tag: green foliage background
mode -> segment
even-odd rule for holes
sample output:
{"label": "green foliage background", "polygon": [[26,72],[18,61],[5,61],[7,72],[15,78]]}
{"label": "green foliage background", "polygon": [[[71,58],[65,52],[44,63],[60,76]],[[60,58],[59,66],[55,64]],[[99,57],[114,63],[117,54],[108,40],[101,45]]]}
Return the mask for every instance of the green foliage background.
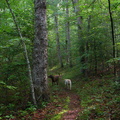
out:
{"label": "green foliage background", "polygon": [[[96,1],[92,0],[88,0],[80,1],[76,4],[79,5],[80,11],[79,15],[82,17],[81,30],[81,38],[78,38],[77,23],[77,18],[80,16],[76,16],[74,11],[73,6],[71,1],[68,2],[69,8],[69,16],[67,19],[65,10],[67,2],[59,0],[50,1],[52,0],[47,0],[47,20],[48,42],[48,74],[52,73],[57,74],[60,72],[63,76],[63,78],[81,78],[78,80],[87,80],[91,77],[98,75],[102,77],[106,74],[112,74],[113,68],[113,63],[114,59],[112,57],[112,48],[113,50],[112,42],[110,22],[109,14],[108,9],[108,4],[106,0],[98,0]],[[2,111],[0,114],[6,114],[6,108],[9,112],[9,109],[16,111],[21,108],[24,109],[28,106],[28,101],[31,101],[30,84],[28,74],[27,64],[25,58],[24,52],[22,44],[11,15],[6,3],[5,0],[1,0],[0,5],[0,66],[0,102],[2,107],[0,109]],[[34,36],[34,4],[33,0],[9,0],[11,7],[14,12],[17,19],[17,23],[19,26],[25,41],[29,55],[29,57],[32,67],[32,52]],[[114,24],[116,51],[116,65],[119,69],[120,46],[119,48],[120,40],[120,27],[119,23],[120,19],[120,0],[111,0],[111,7]],[[61,50],[64,66],[63,70],[53,69],[54,68],[59,68],[60,66],[57,53],[56,42],[56,38],[54,17],[57,13],[58,17],[59,26],[58,24],[59,31],[59,35]],[[70,23],[70,31],[71,51],[72,55],[71,57],[73,64],[73,68],[69,68],[67,61],[66,44],[66,36],[65,25],[68,20]],[[89,73],[87,77],[82,78],[83,76],[81,70],[86,68]],[[81,60],[83,57],[87,59],[85,63],[81,65]],[[85,47],[85,52],[80,51],[80,46]],[[84,95],[86,91],[79,93],[79,90],[77,90],[80,95],[83,94]],[[87,43],[90,50],[86,50],[86,45]],[[114,97],[115,101],[119,101],[119,98]],[[100,97],[102,96],[95,96],[96,99]],[[97,75],[95,69],[97,66]],[[90,24],[90,28],[88,28],[89,24]],[[93,103],[90,101],[91,105]],[[90,23],[89,22],[90,17]]]}

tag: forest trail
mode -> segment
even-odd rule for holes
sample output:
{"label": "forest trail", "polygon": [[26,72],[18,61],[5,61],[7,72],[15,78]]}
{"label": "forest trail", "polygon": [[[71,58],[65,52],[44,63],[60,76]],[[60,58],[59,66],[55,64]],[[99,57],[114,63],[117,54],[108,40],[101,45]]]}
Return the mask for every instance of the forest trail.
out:
{"label": "forest trail", "polygon": [[79,115],[80,110],[81,112],[80,103],[80,99],[78,95],[76,93],[71,90],[71,91],[64,88],[62,90],[58,91],[58,90],[53,93],[54,99],[54,101],[47,104],[45,108],[41,109],[38,110],[29,116],[26,116],[25,120],[76,120]]}
{"label": "forest trail", "polygon": [[66,96],[69,96],[70,97],[69,110],[65,113],[63,115],[61,120],[76,120],[78,116],[80,111],[81,111],[80,106],[80,99],[78,95],[70,91],[66,91]]}

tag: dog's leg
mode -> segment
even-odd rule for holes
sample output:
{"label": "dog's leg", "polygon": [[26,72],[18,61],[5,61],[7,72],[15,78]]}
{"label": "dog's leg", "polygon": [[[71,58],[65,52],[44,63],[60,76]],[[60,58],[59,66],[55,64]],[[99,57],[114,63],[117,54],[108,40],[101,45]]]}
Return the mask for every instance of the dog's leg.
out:
{"label": "dog's leg", "polygon": [[71,80],[70,82],[70,91],[71,89]]}
{"label": "dog's leg", "polygon": [[71,81],[69,81],[70,89],[71,90],[72,85]]}
{"label": "dog's leg", "polygon": [[67,89],[67,83],[65,79],[65,86]]}

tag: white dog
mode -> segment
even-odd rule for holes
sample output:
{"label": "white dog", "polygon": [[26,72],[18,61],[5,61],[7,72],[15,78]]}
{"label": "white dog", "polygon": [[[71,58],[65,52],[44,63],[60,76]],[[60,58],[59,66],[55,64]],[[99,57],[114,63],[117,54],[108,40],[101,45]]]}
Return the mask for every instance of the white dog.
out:
{"label": "white dog", "polygon": [[65,84],[68,89],[68,85],[70,90],[71,90],[72,84],[72,83],[70,79],[65,79],[64,82],[65,80]]}

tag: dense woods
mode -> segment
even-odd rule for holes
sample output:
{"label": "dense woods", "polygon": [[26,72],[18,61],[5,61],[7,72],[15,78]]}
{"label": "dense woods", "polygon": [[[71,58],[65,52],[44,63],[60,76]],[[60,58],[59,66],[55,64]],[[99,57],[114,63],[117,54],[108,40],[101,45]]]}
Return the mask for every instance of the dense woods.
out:
{"label": "dense woods", "polygon": [[[72,94],[77,94],[80,98],[80,105],[82,109],[80,110],[78,119],[85,120],[101,120],[99,119],[108,120],[120,120],[120,109],[119,105],[120,101],[120,29],[120,0],[34,0],[1,0],[0,5],[0,77],[0,119],[28,119],[24,117],[37,110],[45,108],[47,104],[53,102],[63,103],[57,98],[53,96],[57,96],[62,89],[66,90],[63,79],[72,79]],[[52,81],[47,77],[50,75],[60,75],[59,85],[52,85]],[[55,113],[48,117],[52,120],[60,120],[60,118],[54,118]],[[67,96],[63,102],[66,104],[70,103]],[[68,108],[64,109],[68,111]]]}

